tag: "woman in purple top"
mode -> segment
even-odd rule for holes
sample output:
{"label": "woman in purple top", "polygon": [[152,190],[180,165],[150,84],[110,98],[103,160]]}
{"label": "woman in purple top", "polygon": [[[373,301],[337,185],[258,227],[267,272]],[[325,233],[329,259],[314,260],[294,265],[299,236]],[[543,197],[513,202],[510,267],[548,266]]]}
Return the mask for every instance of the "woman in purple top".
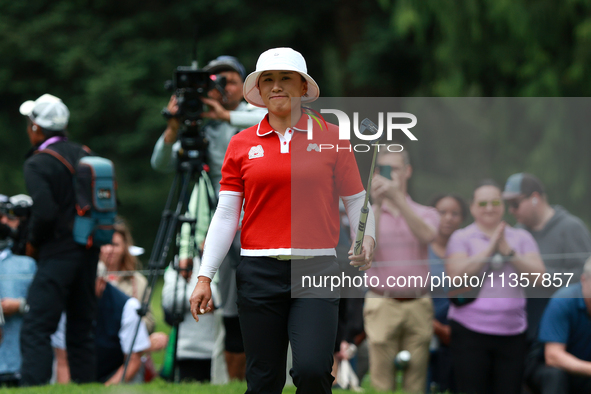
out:
{"label": "woman in purple top", "polygon": [[467,394],[479,394],[496,393],[503,394],[520,393],[525,352],[525,332],[527,327],[524,292],[518,285],[525,282],[525,277],[532,283],[538,273],[544,273],[544,268],[536,242],[526,230],[512,228],[503,221],[504,207],[500,189],[493,181],[484,181],[474,192],[470,210],[475,222],[465,228],[457,231],[451,236],[447,249],[446,272],[451,277],[478,277],[479,282],[485,278],[478,297],[472,302],[462,306],[451,305],[448,315],[452,330],[451,350],[458,391]]}

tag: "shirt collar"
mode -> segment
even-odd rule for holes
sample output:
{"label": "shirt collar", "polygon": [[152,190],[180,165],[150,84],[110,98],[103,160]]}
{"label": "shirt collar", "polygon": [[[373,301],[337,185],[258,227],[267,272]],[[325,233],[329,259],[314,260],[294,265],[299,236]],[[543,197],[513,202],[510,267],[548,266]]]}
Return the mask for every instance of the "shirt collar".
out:
{"label": "shirt collar", "polygon": [[3,249],[5,250],[0,251],[0,261],[7,259],[10,256],[11,252],[10,248]]}
{"label": "shirt collar", "polygon": [[[264,118],[258,123],[256,135],[260,137],[268,135],[275,131],[270,124],[268,119],[270,114],[266,114]],[[308,119],[311,119],[309,115],[302,113],[302,115],[296,124],[296,125],[291,128],[298,131],[307,133],[308,127]]]}

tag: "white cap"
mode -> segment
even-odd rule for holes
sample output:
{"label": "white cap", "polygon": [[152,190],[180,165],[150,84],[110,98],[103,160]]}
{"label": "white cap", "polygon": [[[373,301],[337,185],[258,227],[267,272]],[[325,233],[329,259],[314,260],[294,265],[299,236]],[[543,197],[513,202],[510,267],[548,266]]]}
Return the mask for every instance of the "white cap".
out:
{"label": "white cap", "polygon": [[14,205],[31,206],[33,205],[33,201],[31,197],[27,195],[23,194],[19,194],[13,196],[9,198],[10,203]]}
{"label": "white cap", "polygon": [[301,98],[302,102],[311,102],[315,100],[319,97],[319,88],[317,84],[307,73],[307,67],[304,57],[298,52],[290,48],[274,48],[266,51],[261,54],[257,62],[255,71],[247,76],[243,88],[244,98],[253,105],[259,107],[266,108],[257,86],[259,77],[263,72],[275,70],[286,71],[295,71],[302,75],[308,83],[308,87],[307,96]]}
{"label": "white cap", "polygon": [[29,100],[21,104],[19,111],[23,115],[27,116],[42,128],[53,131],[62,131],[67,127],[70,114],[68,109],[61,99],[50,94],[44,94],[35,101]]}

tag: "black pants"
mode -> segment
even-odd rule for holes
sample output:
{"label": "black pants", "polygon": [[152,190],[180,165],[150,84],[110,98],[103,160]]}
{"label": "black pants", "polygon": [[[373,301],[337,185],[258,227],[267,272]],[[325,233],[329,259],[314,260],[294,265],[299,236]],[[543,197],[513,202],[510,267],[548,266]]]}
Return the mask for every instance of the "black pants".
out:
{"label": "black pants", "polygon": [[193,381],[200,382],[209,382],[211,379],[211,359],[178,359],[177,364],[179,371],[179,380],[182,382],[189,382]]}
{"label": "black pants", "polygon": [[529,357],[526,361],[526,383],[533,393],[538,394],[574,394],[591,393],[591,377],[569,374],[565,371],[560,369],[548,366],[544,362],[543,357]]}
{"label": "black pants", "polygon": [[52,374],[53,352],[49,337],[56,331],[61,314],[65,310],[67,315],[66,342],[71,378],[76,383],[92,382],[95,378],[96,366],[93,329],[97,303],[95,293],[95,282],[98,257],[98,248],[93,248],[80,253],[81,258],[48,259],[39,261],[37,272],[29,289],[27,300],[31,310],[24,316],[21,332],[20,343],[22,358],[22,385],[26,386],[48,384]]}
{"label": "black pants", "polygon": [[238,317],[228,317],[224,316],[223,319],[225,331],[226,332],[224,342],[225,340],[225,351],[232,353],[244,353],[244,348],[240,326],[239,319]]}
{"label": "black pants", "polygon": [[457,390],[459,393],[472,394],[520,394],[521,390],[524,366],[526,333],[510,336],[502,336],[482,334],[470,330],[455,321],[450,321],[452,336],[450,346]]}
{"label": "black pants", "polygon": [[[338,298],[291,298],[291,264],[298,264],[298,260],[293,262],[264,257],[242,257],[236,273],[238,292],[239,316],[246,356],[246,366],[247,394],[280,394],[285,384],[286,374],[286,362],[288,342],[292,343],[293,367],[290,373],[299,394],[331,393],[333,354],[338,318]],[[334,258],[321,257],[305,261],[309,264],[316,264],[323,273],[330,271],[338,272],[338,266]]]}
{"label": "black pants", "polygon": [[455,382],[453,372],[453,368],[451,352],[449,346],[441,345],[438,349],[430,355],[429,367],[430,369],[430,382],[435,384],[437,388],[437,391],[445,392],[446,391],[455,392]]}

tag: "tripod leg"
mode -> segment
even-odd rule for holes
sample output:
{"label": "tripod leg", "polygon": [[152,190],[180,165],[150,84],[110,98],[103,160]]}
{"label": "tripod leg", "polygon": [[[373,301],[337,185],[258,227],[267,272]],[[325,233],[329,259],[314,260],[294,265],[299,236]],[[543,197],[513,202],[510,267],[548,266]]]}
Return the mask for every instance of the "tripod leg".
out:
{"label": "tripod leg", "polygon": [[175,211],[171,213],[170,209],[173,204],[175,194],[180,176],[179,172],[176,174],[168,196],[167,201],[158,230],[157,235],[150,258],[148,268],[150,271],[147,285],[141,300],[141,306],[138,312],[140,319],[138,319],[125,363],[124,370],[121,382],[125,382],[125,378],[130,357],[133,352],[134,345],[141,322],[141,318],[146,314],[151,300],[152,292],[157,280],[160,271],[164,268],[172,240],[175,235],[181,213],[185,209],[187,205],[191,181],[193,173],[193,167],[189,165],[187,170],[183,176]]}

